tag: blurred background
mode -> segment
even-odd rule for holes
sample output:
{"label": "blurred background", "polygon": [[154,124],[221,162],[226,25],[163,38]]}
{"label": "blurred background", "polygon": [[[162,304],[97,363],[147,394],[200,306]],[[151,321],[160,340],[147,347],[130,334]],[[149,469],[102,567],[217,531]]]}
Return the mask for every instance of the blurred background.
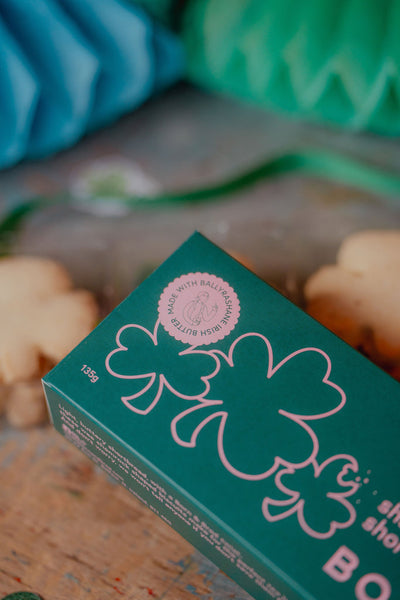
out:
{"label": "blurred background", "polygon": [[[319,264],[333,260],[340,241],[350,232],[371,227],[386,228],[398,225],[400,183],[392,180],[399,170],[400,90],[398,30],[400,3],[392,0],[328,1],[308,0],[297,6],[292,1],[148,0],[136,3],[123,0],[2,0],[0,4],[0,98],[0,218],[6,219],[12,209],[38,198],[10,228],[15,231],[11,252],[47,255],[65,262],[78,284],[95,290],[107,302],[116,303],[196,228],[227,249],[245,255],[257,273],[274,283],[297,285]],[[269,162],[264,176],[249,178],[246,185],[231,187],[217,197],[203,189],[233,180],[243,174]],[[134,202],[144,196],[162,196],[159,202]],[[184,195],[194,190],[204,190],[198,201]],[[9,244],[11,231],[7,224],[4,239]],[[370,179],[374,170],[387,172],[378,174],[377,181]]]}
{"label": "blurred background", "polygon": [[[396,230],[400,225],[400,42],[400,1],[392,0],[181,0],[0,0],[0,248],[3,256],[33,256],[53,258],[69,272],[73,285],[93,292],[101,319],[196,229],[247,264],[257,274],[304,308],[304,282],[320,266],[335,262],[339,245],[352,233],[369,229]],[[218,598],[246,596],[199,556],[172,568],[167,578],[173,598]],[[20,430],[3,416],[0,431],[0,449],[17,444],[20,451],[41,448],[64,443],[49,441],[47,429],[33,435],[23,417]],[[57,589],[56,598],[93,598],[89,591],[77,591],[71,578],[54,587],[25,567],[27,590],[40,592],[45,600]],[[7,577],[0,569],[0,594],[21,589],[9,545]],[[130,594],[135,599],[157,579],[160,599],[163,586],[154,556],[148,579]],[[171,584],[177,572],[186,573],[190,569],[199,579],[188,579],[184,594]],[[62,530],[62,517],[57,513],[52,540]],[[207,586],[198,591],[201,570],[209,577]],[[22,489],[16,479],[10,488],[17,497]],[[4,483],[10,474],[3,468],[0,475]],[[21,501],[20,511],[27,514],[28,506]],[[17,514],[9,521],[16,527]]]}

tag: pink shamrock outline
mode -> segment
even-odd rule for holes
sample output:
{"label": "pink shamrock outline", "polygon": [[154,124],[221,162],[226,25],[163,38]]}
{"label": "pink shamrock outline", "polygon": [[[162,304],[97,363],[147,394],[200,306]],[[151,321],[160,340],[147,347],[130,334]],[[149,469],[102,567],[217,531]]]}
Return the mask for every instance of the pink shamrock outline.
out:
{"label": "pink shamrock outline", "polygon": [[[209,350],[208,353],[220,356],[232,367],[234,366],[233,354],[236,346],[242,339],[249,337],[257,337],[263,340],[267,348],[269,358],[266,377],[270,379],[282,366],[297,355],[307,352],[317,352],[325,358],[327,366],[322,382],[339,392],[340,401],[336,407],[328,411],[319,414],[309,415],[294,414],[282,409],[278,409],[279,413],[300,425],[311,437],[313,445],[313,451],[307,459],[299,463],[292,463],[277,456],[274,460],[273,466],[261,473],[253,474],[246,473],[235,468],[229,461],[224,450],[224,432],[229,413],[225,410],[214,412],[203,420],[194,430],[189,441],[182,440],[177,431],[177,424],[188,415],[196,411],[213,405],[217,406],[223,404],[223,400],[210,400],[203,397],[196,406],[191,407],[176,416],[171,423],[171,434],[176,443],[185,447],[196,447],[198,433],[213,419],[220,418],[217,443],[220,460],[227,470],[237,477],[245,480],[254,481],[265,479],[274,473],[281,466],[297,469],[305,467],[313,461],[319,452],[319,444],[317,436],[307,422],[314,420],[326,418],[340,411],[346,402],[346,396],[343,389],[329,379],[332,367],[330,358],[326,352],[316,347],[307,347],[294,351],[273,367],[273,350],[268,338],[258,333],[253,332],[241,335],[231,344],[228,355],[219,350]],[[217,374],[220,368],[219,362],[213,376]]]}
{"label": "pink shamrock outline", "polygon": [[[310,527],[306,521],[304,513],[305,499],[301,497],[300,492],[294,491],[285,486],[282,482],[282,476],[289,474],[294,474],[295,469],[291,468],[285,468],[279,471],[275,477],[275,486],[290,498],[283,500],[277,500],[267,497],[263,499],[262,506],[262,511],[266,520],[270,522],[276,522],[287,518],[293,514],[297,513],[297,518],[301,527],[308,535],[317,539],[327,539],[333,536],[338,529],[345,529],[349,527],[354,523],[357,514],[355,508],[347,499],[355,493],[359,488],[360,484],[354,481],[345,481],[344,478],[349,471],[358,472],[359,468],[357,460],[350,455],[340,454],[331,457],[319,465],[315,459],[311,462],[315,477],[318,478],[326,467],[333,462],[343,459],[347,461],[338,474],[336,481],[341,487],[348,488],[342,492],[328,492],[326,496],[339,502],[348,510],[349,518],[343,522],[339,522],[334,520],[330,521],[329,531],[322,533],[317,531]],[[291,506],[285,511],[275,515],[270,513],[269,506],[275,506],[280,507]]]}
{"label": "pink shamrock outline", "polygon": [[[111,351],[106,357],[105,364],[107,371],[113,376],[117,378],[134,380],[147,379],[149,380],[143,388],[137,393],[127,396],[121,396],[121,399],[125,406],[137,414],[146,415],[150,413],[158,403],[165,387],[172,393],[178,397],[187,400],[191,400],[203,398],[209,392],[210,386],[209,379],[211,379],[219,369],[219,360],[216,356],[212,355],[216,363],[216,367],[212,373],[208,375],[199,377],[204,384],[204,390],[201,394],[189,395],[184,394],[175,389],[168,381],[164,374],[160,374],[153,372],[137,375],[123,375],[113,370],[110,365],[110,360],[115,354],[120,352],[129,351],[129,348],[120,341],[121,334],[128,329],[135,328],[144,332],[152,341],[155,346],[158,346],[158,340],[157,336],[160,323],[159,318],[156,322],[153,332],[138,324],[126,324],[119,329],[116,335],[117,348]],[[129,402],[137,399],[151,388],[159,376],[158,388],[154,398],[150,404],[144,409],[137,408]],[[178,353],[178,356],[183,356],[189,354],[203,354],[210,355],[210,353],[202,350],[198,350],[194,345]]]}

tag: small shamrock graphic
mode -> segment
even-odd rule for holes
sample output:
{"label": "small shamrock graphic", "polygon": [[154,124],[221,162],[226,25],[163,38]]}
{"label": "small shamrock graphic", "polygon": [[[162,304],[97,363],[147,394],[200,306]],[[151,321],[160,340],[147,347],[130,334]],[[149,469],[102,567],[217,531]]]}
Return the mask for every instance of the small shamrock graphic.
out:
{"label": "small shamrock graphic", "polygon": [[142,415],[148,414],[157,404],[165,386],[174,394],[183,399],[203,398],[209,390],[209,380],[218,368],[219,362],[218,358],[206,352],[190,347],[181,350],[182,345],[166,333],[157,319],[153,332],[138,324],[128,324],[121,327],[116,336],[117,347],[110,352],[106,358],[105,364],[108,372],[115,377],[131,381],[133,394],[121,397],[122,402],[132,411]]}
{"label": "small shamrock graphic", "polygon": [[267,521],[272,522],[280,521],[296,514],[301,527],[309,536],[319,539],[326,539],[332,537],[338,529],[344,529],[352,525],[356,517],[356,511],[347,498],[353,495],[358,489],[360,484],[352,480],[345,479],[350,471],[356,473],[358,469],[358,464],[354,457],[347,455],[336,455],[326,460],[320,465],[314,460],[305,468],[297,470],[290,468],[281,469],[275,476],[275,485],[283,494],[282,499],[264,498],[262,505],[263,514]]}
{"label": "small shamrock graphic", "polygon": [[319,348],[302,348],[290,354],[275,364],[271,342],[259,333],[247,333],[237,338],[230,347],[228,355],[216,349],[208,351],[221,361],[210,383],[210,392],[195,404],[176,416],[171,423],[172,436],[179,445],[195,448],[200,432],[212,421],[219,419],[217,442],[219,456],[226,469],[239,478],[250,480],[260,480],[268,477],[280,467],[299,468],[307,466],[318,454],[318,439],[310,425],[311,421],[331,416],[342,408],[346,400],[344,391],[330,379],[331,363],[329,356]]}

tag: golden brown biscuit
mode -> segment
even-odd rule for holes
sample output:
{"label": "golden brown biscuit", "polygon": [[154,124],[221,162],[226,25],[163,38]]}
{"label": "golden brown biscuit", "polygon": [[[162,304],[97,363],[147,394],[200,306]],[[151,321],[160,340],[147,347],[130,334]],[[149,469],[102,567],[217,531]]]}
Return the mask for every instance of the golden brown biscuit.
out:
{"label": "golden brown biscuit", "polygon": [[10,424],[16,427],[29,427],[44,422],[47,413],[40,378],[92,330],[98,317],[97,305],[92,295],[86,291],[73,289],[72,281],[65,269],[58,263],[49,259],[20,256],[0,259],[0,416],[4,412]]}
{"label": "golden brown biscuit", "polygon": [[62,358],[91,331],[97,318],[97,309],[95,301],[89,292],[73,290],[70,277],[61,265],[49,259],[29,257],[13,257],[0,260],[0,383],[13,383],[30,379],[39,375],[44,358],[54,364]]}
{"label": "golden brown biscuit", "polygon": [[13,427],[21,428],[29,428],[47,421],[47,410],[42,386],[39,380],[17,383],[10,387],[6,403],[5,413],[8,421]]}
{"label": "golden brown biscuit", "polygon": [[371,230],[356,233],[348,237],[342,244],[338,252],[336,265],[324,266],[309,278],[304,289],[308,312],[315,318],[350,344],[360,349],[381,365],[393,369],[400,361],[400,231],[382,230]]}

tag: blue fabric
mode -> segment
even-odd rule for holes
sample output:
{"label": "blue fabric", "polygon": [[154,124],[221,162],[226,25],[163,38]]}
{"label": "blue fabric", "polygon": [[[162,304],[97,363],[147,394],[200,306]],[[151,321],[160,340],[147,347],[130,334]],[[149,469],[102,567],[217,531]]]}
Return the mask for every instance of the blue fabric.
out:
{"label": "blue fabric", "polygon": [[0,167],[12,165],[21,159],[42,156],[70,146],[85,133],[109,122],[138,106],[152,95],[176,81],[183,74],[184,62],[182,47],[174,35],[157,24],[141,9],[122,0],[0,0]]}

